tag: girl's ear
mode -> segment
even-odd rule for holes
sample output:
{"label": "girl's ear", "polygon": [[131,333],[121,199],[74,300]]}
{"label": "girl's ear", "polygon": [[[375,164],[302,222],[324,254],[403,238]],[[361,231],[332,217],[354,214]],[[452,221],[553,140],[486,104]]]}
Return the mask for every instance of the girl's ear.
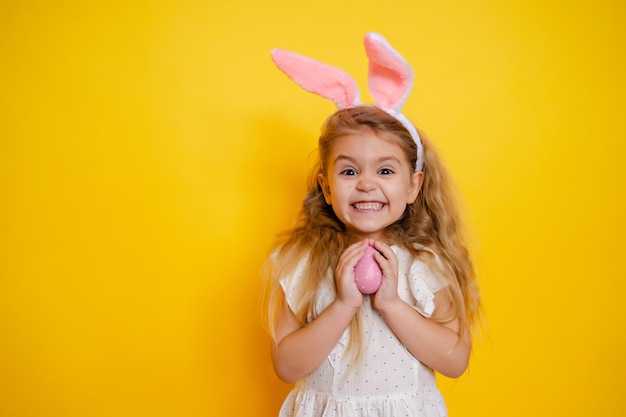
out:
{"label": "girl's ear", "polygon": [[408,193],[408,204],[411,204],[415,202],[418,196],[420,191],[423,184],[423,171],[415,171],[412,175],[410,187]]}
{"label": "girl's ear", "polygon": [[330,188],[323,174],[319,174],[318,177],[318,182],[321,188],[325,198],[326,203],[330,205],[332,205],[331,200],[332,202],[331,197]]}

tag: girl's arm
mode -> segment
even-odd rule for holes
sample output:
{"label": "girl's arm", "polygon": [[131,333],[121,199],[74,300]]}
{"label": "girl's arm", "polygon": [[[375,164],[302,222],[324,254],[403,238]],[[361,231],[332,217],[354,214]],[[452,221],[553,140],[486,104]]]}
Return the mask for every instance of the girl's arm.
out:
{"label": "girl's arm", "polygon": [[465,330],[460,341],[461,328],[458,319],[443,324],[432,320],[445,316],[445,306],[448,302],[437,292],[434,300],[436,308],[431,318],[424,317],[411,306],[399,298],[379,309],[384,319],[396,335],[414,357],[427,366],[448,377],[455,378],[461,376],[467,368],[471,351],[471,343],[469,331]]}
{"label": "girl's arm", "polygon": [[[397,260],[392,250],[386,245],[377,242],[375,246],[381,254],[375,255],[383,271],[383,281],[380,288],[374,297],[374,306],[381,314],[386,323],[414,357],[427,366],[446,376],[454,378],[459,377],[467,368],[471,351],[471,339],[469,329],[461,329],[460,320],[456,319],[445,323],[437,322],[437,319],[444,318],[450,311],[452,307],[448,298],[444,296],[444,291],[437,292],[434,299],[435,309],[431,318],[424,317],[411,306],[402,300],[398,295]],[[464,335],[459,341],[460,334]]]}
{"label": "girl's arm", "polygon": [[335,346],[354,315],[358,309],[335,299],[316,319],[301,328],[295,316],[285,303],[279,315],[276,327],[276,338],[273,348],[273,363],[275,371],[279,378],[285,382],[290,383],[300,380],[315,370],[326,358]]}
{"label": "girl's arm", "polygon": [[362,241],[347,248],[340,257],[335,273],[335,279],[337,287],[337,297],[321,314],[312,321],[303,326],[299,324],[294,314],[285,302],[278,316],[275,333],[275,342],[273,348],[273,363],[276,374],[284,381],[290,383],[300,380],[315,370],[326,358],[336,344],[363,302],[363,296],[359,291],[354,281],[354,267],[365,251],[369,241]]}

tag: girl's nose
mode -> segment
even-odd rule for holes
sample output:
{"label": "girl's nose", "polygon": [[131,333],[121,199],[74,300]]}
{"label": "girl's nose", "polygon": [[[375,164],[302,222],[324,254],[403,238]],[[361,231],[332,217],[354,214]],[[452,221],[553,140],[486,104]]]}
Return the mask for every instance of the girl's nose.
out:
{"label": "girl's nose", "polygon": [[370,177],[366,175],[362,175],[359,179],[358,184],[357,182],[357,187],[359,191],[368,192],[372,191],[376,188],[376,184],[374,180]]}

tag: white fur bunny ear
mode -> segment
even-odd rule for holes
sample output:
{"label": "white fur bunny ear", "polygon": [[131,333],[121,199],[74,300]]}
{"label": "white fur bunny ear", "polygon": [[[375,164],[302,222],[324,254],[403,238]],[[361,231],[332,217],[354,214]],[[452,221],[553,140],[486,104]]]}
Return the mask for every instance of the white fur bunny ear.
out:
{"label": "white fur bunny ear", "polygon": [[297,84],[307,91],[311,92],[333,101],[339,109],[344,108],[360,104],[360,94],[355,80],[343,70],[295,53],[279,49],[274,49],[271,54],[274,62],[279,68]]}
{"label": "white fur bunny ear", "polygon": [[365,36],[364,41],[365,48],[369,61],[368,81],[369,89],[378,106],[384,110],[394,113],[401,113],[401,110],[409,95],[413,84],[414,75],[412,69],[403,57],[379,34],[370,32]]}

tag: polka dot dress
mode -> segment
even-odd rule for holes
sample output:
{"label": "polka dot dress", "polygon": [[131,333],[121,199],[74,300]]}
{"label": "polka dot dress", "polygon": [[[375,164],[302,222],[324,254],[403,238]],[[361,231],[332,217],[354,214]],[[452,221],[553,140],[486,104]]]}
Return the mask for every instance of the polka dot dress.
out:
{"label": "polka dot dress", "polygon": [[[318,369],[297,383],[284,402],[279,417],[441,417],[447,415],[445,404],[436,384],[433,372],[422,364],[407,351],[371,304],[371,299],[368,295],[360,312],[363,325],[363,349],[361,360],[355,363],[345,352],[349,337],[349,328],[345,331],[338,343]],[[399,293],[401,298],[425,316],[429,317],[434,310],[433,295],[443,285],[426,264],[418,260],[411,261],[408,251],[392,246],[399,262]],[[301,265],[293,276],[281,281],[289,305],[293,307],[295,290],[305,261]],[[317,311],[321,311],[334,300],[334,288],[322,288],[317,301]]]}

